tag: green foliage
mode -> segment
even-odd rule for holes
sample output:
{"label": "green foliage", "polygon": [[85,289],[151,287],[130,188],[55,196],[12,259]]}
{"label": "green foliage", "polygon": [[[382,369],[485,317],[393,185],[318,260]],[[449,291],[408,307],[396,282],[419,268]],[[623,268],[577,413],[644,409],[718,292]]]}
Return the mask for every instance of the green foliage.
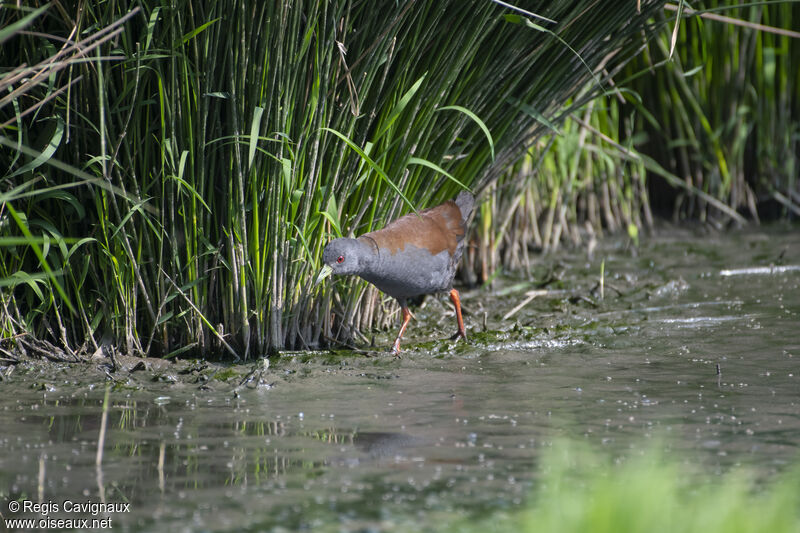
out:
{"label": "green foliage", "polygon": [[482,222],[477,228],[478,242],[488,247],[467,258],[472,278],[488,282],[499,267],[531,270],[530,243],[547,252],[564,243],[590,247],[603,232],[626,232],[635,246],[643,229],[652,228],[654,212],[681,220],[695,217],[718,225],[729,220],[741,225],[750,219],[800,215],[800,196],[797,163],[800,152],[800,34],[795,30],[800,16],[800,2],[758,2],[734,9],[720,1],[674,6],[655,17],[659,24],[658,36],[644,44],[642,53],[624,67],[604,94],[580,108],[568,105],[569,117],[563,125],[555,126],[523,102],[514,103],[521,110],[554,132],[535,143],[523,158],[506,169],[481,212]]}
{"label": "green foliage", "polygon": [[[332,234],[362,234],[413,208],[420,209],[454,196],[463,187],[485,189],[541,134],[609,84],[607,73],[622,65],[640,45],[643,31],[662,2],[645,2],[639,14],[633,1],[607,6],[586,0],[528,3],[527,8],[556,22],[533,22],[493,2],[354,2],[350,1],[260,2],[242,0],[215,3],[113,2],[84,4],[80,16],[55,3],[43,13],[7,8],[0,15],[3,42],[0,65],[30,65],[0,72],[2,140],[0,194],[6,194],[0,215],[0,237],[24,237],[26,244],[2,245],[0,277],[9,288],[2,313],[4,336],[24,331],[93,350],[104,336],[131,352],[170,356],[189,350],[201,354],[224,350],[245,357],[281,348],[316,346],[386,319],[376,292],[353,280],[311,288],[322,248]],[[11,35],[17,22],[36,31]],[[37,249],[44,234],[58,244]]]}
{"label": "green foliage", "polygon": [[459,531],[489,531],[625,533],[693,532],[702,533],[796,532],[800,527],[800,513],[796,504],[800,495],[800,472],[792,470],[767,482],[755,483],[754,472],[741,468],[712,478],[673,459],[668,460],[652,450],[616,465],[603,456],[567,442],[559,442],[541,458],[536,492],[524,510],[501,518],[494,517],[488,522],[456,526]]}
{"label": "green foliage", "polygon": [[[773,218],[789,209],[798,214],[798,159],[800,148],[800,36],[797,30],[800,19],[800,2],[754,2],[742,7],[729,7],[733,2],[706,0],[690,4],[695,11],[686,9],[676,35],[675,51],[669,61],[669,35],[664,31],[625,71],[636,79],[629,82],[618,80],[637,93],[624,93],[628,103],[622,117],[639,136],[635,146],[672,176],[661,174],[671,185],[677,179],[734,209],[738,209],[756,219],[765,214]],[[704,218],[719,209],[700,194],[680,194],[675,205],[677,191],[668,189],[656,178],[651,199],[655,208],[673,211],[678,215]]]}

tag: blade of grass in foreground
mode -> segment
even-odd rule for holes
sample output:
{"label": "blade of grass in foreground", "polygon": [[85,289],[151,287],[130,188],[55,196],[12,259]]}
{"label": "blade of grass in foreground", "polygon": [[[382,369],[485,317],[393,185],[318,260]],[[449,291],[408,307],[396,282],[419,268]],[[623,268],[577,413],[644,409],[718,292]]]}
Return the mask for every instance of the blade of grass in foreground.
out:
{"label": "blade of grass in foreground", "polygon": [[795,468],[756,482],[756,472],[741,467],[722,474],[708,474],[687,469],[687,462],[667,458],[654,449],[620,464],[604,456],[566,442],[558,442],[538,461],[541,466],[535,490],[521,511],[514,511],[483,521],[456,524],[453,531],[501,531],[555,533],[672,533],[680,531],[686,533],[762,533],[796,533],[800,528],[800,512],[796,504],[800,497],[800,471]]}

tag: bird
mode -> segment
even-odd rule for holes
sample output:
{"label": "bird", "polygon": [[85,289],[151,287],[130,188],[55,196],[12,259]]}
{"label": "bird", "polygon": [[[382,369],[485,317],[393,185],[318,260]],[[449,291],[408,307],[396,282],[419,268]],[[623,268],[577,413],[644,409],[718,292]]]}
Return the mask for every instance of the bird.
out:
{"label": "bird", "polygon": [[456,198],[417,213],[410,213],[391,222],[379,230],[363,234],[356,238],[337,238],[328,243],[323,250],[322,258],[323,266],[316,280],[315,286],[330,275],[357,275],[388,295],[396,299],[402,310],[402,323],[391,350],[396,357],[401,353],[400,341],[411,318],[407,303],[409,299],[426,294],[448,292],[455,309],[458,329],[451,339],[466,338],[466,330],[463,322],[459,292],[453,286],[453,281],[466,241],[467,221],[474,207],[474,196],[463,190]]}

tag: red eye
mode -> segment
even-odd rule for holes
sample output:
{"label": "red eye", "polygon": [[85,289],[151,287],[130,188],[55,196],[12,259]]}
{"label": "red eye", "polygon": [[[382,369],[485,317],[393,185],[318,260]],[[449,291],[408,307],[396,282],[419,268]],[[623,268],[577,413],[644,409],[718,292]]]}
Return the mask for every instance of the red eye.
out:
{"label": "red eye", "polygon": [[337,263],[343,263],[345,258],[343,257],[345,256],[339,256],[337,259]]}

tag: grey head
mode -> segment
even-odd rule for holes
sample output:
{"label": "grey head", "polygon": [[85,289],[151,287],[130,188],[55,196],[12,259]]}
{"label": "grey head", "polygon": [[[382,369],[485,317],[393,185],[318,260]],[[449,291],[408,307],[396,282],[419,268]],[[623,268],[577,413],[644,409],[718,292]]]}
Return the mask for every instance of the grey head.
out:
{"label": "grey head", "polygon": [[324,248],[322,258],[324,266],[317,279],[317,284],[330,274],[345,275],[359,275],[369,271],[375,260],[375,250],[367,244],[356,239],[348,238],[339,238],[332,241]]}

